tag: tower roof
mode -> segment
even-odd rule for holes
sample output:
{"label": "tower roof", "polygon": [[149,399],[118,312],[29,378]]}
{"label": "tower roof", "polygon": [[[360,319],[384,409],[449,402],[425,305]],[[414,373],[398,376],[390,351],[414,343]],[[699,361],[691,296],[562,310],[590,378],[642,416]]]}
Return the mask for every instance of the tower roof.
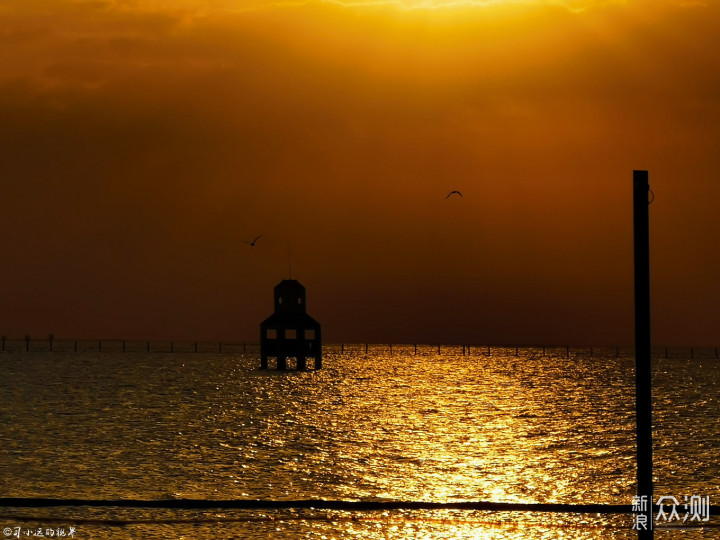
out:
{"label": "tower roof", "polygon": [[306,313],[305,298],[305,287],[295,280],[288,279],[280,282],[274,289],[274,310],[276,314],[290,314],[298,315]]}
{"label": "tower roof", "polygon": [[304,291],[305,287],[298,281],[293,279],[284,279],[279,283],[275,286],[275,290],[281,289],[286,290],[291,290]]}

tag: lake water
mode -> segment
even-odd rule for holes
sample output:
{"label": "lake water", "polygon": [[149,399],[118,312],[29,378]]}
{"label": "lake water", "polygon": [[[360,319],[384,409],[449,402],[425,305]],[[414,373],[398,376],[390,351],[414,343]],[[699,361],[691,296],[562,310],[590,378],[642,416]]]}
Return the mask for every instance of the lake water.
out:
{"label": "lake water", "polygon": [[[342,355],[337,348],[327,348],[323,369],[316,372],[260,372],[258,354],[226,353],[67,352],[17,351],[0,354],[0,496],[96,499],[290,499],[536,502],[630,504],[635,491],[634,360],[611,351],[575,351],[566,359],[564,350],[544,358],[537,349],[495,349],[489,358],[480,348],[468,356],[459,349],[394,349],[365,350],[358,347]],[[362,512],[314,510],[175,510],[66,507],[50,509],[0,508],[0,529],[7,531],[74,527],[74,538],[291,538],[326,538],[635,539],[631,515],[568,514],[443,510]],[[708,496],[715,506],[720,500],[720,362],[713,357],[654,359],[655,496]],[[704,528],[656,530],[656,538],[719,538],[718,518],[713,516]]]}

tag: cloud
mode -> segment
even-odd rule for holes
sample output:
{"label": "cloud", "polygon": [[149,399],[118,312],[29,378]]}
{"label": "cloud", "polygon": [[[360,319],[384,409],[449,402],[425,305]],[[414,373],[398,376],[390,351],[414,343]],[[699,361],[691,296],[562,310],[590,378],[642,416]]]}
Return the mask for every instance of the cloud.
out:
{"label": "cloud", "polygon": [[[292,6],[256,2],[253,10],[232,11],[233,2],[37,2],[6,3],[6,23],[0,34],[0,160],[4,165],[2,230],[7,231],[5,249],[18,254],[0,272],[15,291],[30,291],[39,312],[47,296],[70,302],[72,289],[82,287],[100,299],[87,301],[97,320],[129,320],[136,302],[153,299],[147,319],[168,317],[164,330],[182,326],[182,308],[228,301],[251,306],[258,288],[272,286],[285,270],[287,243],[293,244],[298,271],[334,286],[377,292],[378,298],[426,296],[434,300],[418,307],[418,321],[436,310],[449,313],[442,296],[485,302],[507,315],[506,296],[535,305],[554,301],[578,307],[579,291],[598,290],[588,297],[608,325],[627,304],[627,233],[626,176],[632,168],[651,167],[659,214],[658,237],[687,255],[693,248],[680,240],[718,227],[712,215],[698,221],[713,193],[719,115],[716,40],[719,8],[630,3],[576,13],[555,5],[478,11],[408,12],[315,2]],[[683,270],[669,255],[655,282],[680,284]],[[465,206],[439,206],[448,189],[463,190]],[[264,244],[250,254],[238,249],[242,239],[263,233]],[[338,317],[349,305],[328,296],[324,310]],[[385,318],[414,317],[398,303]],[[349,304],[368,301],[369,294],[347,292]],[[716,257],[708,255],[703,268],[720,271]],[[117,317],[102,304],[126,306]],[[18,292],[6,305],[16,307],[24,301]],[[712,288],[709,271],[696,279]],[[500,292],[489,299],[485,283]],[[195,291],[191,300],[182,300],[188,287]],[[669,197],[681,211],[669,211]]]}

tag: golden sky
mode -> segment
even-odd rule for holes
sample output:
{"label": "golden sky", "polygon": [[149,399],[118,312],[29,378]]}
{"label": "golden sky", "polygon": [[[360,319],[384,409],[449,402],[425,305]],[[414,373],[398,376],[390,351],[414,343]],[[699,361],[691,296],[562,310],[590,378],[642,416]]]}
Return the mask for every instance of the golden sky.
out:
{"label": "golden sky", "polygon": [[[651,208],[653,334],[655,343],[717,345],[720,340],[719,174],[720,170],[720,4],[709,0],[546,1],[314,0],[0,0],[0,230],[3,239],[0,269],[0,334],[42,336],[257,340],[259,322],[272,310],[272,287],[288,274],[288,246],[292,254],[293,275],[308,288],[309,312],[322,323],[328,341],[367,341],[614,344],[633,342],[632,249],[632,169],[647,169],[656,199]],[[253,249],[242,242],[263,234]],[[454,188],[465,197],[444,198]]]}

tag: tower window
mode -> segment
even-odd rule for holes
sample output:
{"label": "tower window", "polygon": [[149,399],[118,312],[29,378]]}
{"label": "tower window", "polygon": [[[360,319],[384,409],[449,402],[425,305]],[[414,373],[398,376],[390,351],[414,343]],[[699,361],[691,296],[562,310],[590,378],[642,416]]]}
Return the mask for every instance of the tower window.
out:
{"label": "tower window", "polygon": [[301,304],[302,302],[302,298],[298,298],[298,304]]}
{"label": "tower window", "polygon": [[277,339],[277,330],[275,329],[267,329],[266,332],[266,338],[269,339]]}
{"label": "tower window", "polygon": [[307,340],[314,340],[315,338],[315,330],[313,329],[305,329],[304,332],[304,338]]}
{"label": "tower window", "polygon": [[295,329],[287,329],[285,332],[285,338],[288,339],[293,339],[293,340],[297,338],[297,333]]}
{"label": "tower window", "polygon": [[282,297],[279,297],[278,300],[278,304],[282,304],[282,299],[283,301]]}

